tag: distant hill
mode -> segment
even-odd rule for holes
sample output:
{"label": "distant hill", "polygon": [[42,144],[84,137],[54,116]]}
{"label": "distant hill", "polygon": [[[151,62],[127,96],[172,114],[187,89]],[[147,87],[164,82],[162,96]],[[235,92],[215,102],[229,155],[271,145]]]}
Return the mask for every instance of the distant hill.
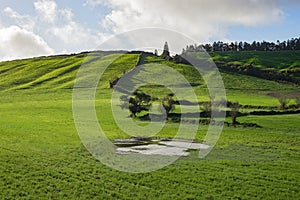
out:
{"label": "distant hill", "polygon": [[297,51],[243,51],[235,52],[231,51],[223,52],[211,52],[210,54],[214,61],[231,62],[233,62],[237,64],[252,64],[256,66],[256,67],[265,68],[273,68],[279,70],[291,69],[296,68],[300,68],[300,50],[295,50]]}
{"label": "distant hill", "polygon": [[[43,57],[3,62],[0,62],[0,90],[46,89],[72,89],[74,84],[75,78],[78,70],[83,63],[88,64],[92,71],[93,68],[101,65],[108,59],[112,59],[117,58],[110,66],[104,75],[104,87],[109,88],[109,81],[113,80],[120,77],[125,73],[133,69],[140,61],[141,51],[131,52],[100,52],[86,52],[78,54]],[[231,65],[241,66],[252,64],[263,69],[272,67],[277,70],[290,69],[297,69],[296,64],[299,60],[300,51],[284,51],[280,52],[219,52],[210,54],[216,62],[222,62]],[[226,89],[243,90],[276,91],[284,91],[297,90],[298,87],[288,84],[276,83],[275,80],[269,80],[262,78],[250,76],[242,73],[233,73],[221,69]],[[183,64],[177,64],[174,62],[165,60],[160,57],[149,54],[144,54],[146,63],[156,63],[168,65],[184,74],[189,82],[196,87],[205,88],[203,80],[199,80],[199,75],[193,67]],[[120,57],[120,53],[128,53]]]}
{"label": "distant hill", "polygon": [[[124,51],[114,52],[104,52],[86,52],[78,54],[43,57],[19,60],[3,62],[0,62],[0,90],[7,90],[42,89],[71,89],[73,87],[78,70],[82,64],[89,64],[91,70],[99,65],[105,61],[104,57],[112,60],[114,56],[118,57],[120,53],[128,53]],[[117,59],[112,65],[120,65],[123,67],[114,67],[120,71],[112,70],[108,79],[121,75],[123,70],[128,70],[135,66],[138,60],[139,54],[126,54]]]}

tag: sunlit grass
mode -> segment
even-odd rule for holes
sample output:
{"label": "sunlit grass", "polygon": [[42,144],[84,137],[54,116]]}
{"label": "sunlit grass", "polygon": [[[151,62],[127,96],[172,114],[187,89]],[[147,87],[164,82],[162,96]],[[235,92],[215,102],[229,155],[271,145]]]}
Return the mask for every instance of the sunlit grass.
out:
{"label": "sunlit grass", "polygon": [[[102,164],[89,154],[80,141],[73,119],[72,106],[72,89],[77,70],[77,66],[85,61],[86,57],[72,56],[33,59],[0,63],[0,136],[0,199],[187,199],[298,199],[300,192],[300,144],[299,125],[300,115],[256,116],[246,116],[237,118],[239,122],[256,123],[263,128],[224,127],[221,137],[212,152],[204,159],[199,159],[197,152],[192,152],[192,156],[181,158],[173,164],[155,172],[143,174],[132,174],[116,171]],[[108,88],[108,82],[134,67],[138,59],[138,55],[126,55],[118,58],[118,55],[110,55],[100,59],[96,59],[87,69],[93,72],[94,67],[102,67],[110,61],[114,61],[105,73],[100,82],[96,94],[95,107],[100,124],[109,139],[122,138],[128,137],[114,122],[110,106],[112,90]],[[227,91],[227,99],[231,101],[238,101],[242,104],[251,105],[279,106],[277,99],[266,95],[273,91],[295,91],[300,89],[296,87],[250,77],[228,74],[222,74]],[[183,73],[189,81],[194,83],[198,101],[209,101],[208,92],[202,79],[195,73],[193,68],[182,65],[176,65],[151,56],[148,61],[165,64]],[[173,137],[179,127],[177,123],[167,122],[165,127],[158,135],[164,137]],[[163,87],[144,87],[144,91],[156,96],[171,92]],[[200,125],[196,138],[202,141],[209,126]]]}

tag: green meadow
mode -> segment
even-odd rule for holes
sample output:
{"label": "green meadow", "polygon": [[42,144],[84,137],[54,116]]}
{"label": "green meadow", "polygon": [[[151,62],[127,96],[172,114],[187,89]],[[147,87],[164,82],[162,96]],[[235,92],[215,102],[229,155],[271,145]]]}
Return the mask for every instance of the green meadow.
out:
{"label": "green meadow", "polygon": [[[191,152],[190,156],[180,158],[174,163],[162,169],[149,173],[131,174],[112,169],[100,162],[87,151],[81,142],[74,123],[72,108],[72,94],[77,72],[81,66],[85,66],[87,72],[93,72],[108,65],[97,87],[95,105],[99,122],[110,140],[129,137],[114,123],[110,107],[112,91],[109,87],[109,81],[121,76],[134,68],[140,59],[138,54],[121,55],[96,52],[89,55],[84,54],[44,57],[13,61],[1,62],[0,67],[0,199],[210,199],[299,199],[300,192],[300,114],[262,115],[248,115],[237,117],[240,123],[256,123],[262,128],[225,126],[221,136],[213,150],[203,159],[198,159],[198,152]],[[278,112],[280,104],[277,98],[269,95],[271,93],[299,93],[300,87],[233,73],[221,73],[225,87],[228,101],[237,101],[242,105],[275,107]],[[158,57],[146,57],[145,63],[157,63],[167,65],[181,73],[193,86],[199,102],[209,101],[207,88],[193,67],[163,60]],[[168,121],[158,136],[165,137],[173,137],[180,124]],[[148,86],[141,90],[156,96],[169,92],[166,88]],[[281,63],[293,64],[300,57],[283,51],[281,58],[291,55],[290,60],[283,58]],[[248,61],[248,55],[227,56],[225,61]],[[202,140],[209,126],[200,124],[196,139]],[[267,58],[262,58],[263,65],[282,69],[281,64],[270,63]],[[88,74],[81,79],[91,79]],[[151,71],[151,65],[145,68]],[[266,54],[257,56],[270,57]],[[230,122],[230,115],[225,120]]]}
{"label": "green meadow", "polygon": [[285,69],[298,68],[300,67],[299,54],[299,50],[295,51],[288,50],[286,51],[257,51],[233,52],[229,51],[225,52],[216,52],[210,53],[211,57],[216,61],[231,62],[242,64],[253,64],[256,66],[264,68],[274,68],[278,70]]}

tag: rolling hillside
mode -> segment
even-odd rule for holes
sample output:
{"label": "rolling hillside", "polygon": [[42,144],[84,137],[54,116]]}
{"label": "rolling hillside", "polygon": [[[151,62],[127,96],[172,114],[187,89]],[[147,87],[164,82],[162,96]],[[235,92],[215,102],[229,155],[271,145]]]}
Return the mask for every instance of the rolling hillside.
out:
{"label": "rolling hillside", "polygon": [[210,54],[215,61],[232,62],[243,64],[252,64],[262,68],[273,68],[279,70],[287,69],[298,68],[300,67],[300,52],[299,50],[295,51],[291,51],[285,50],[287,51],[256,51],[234,52],[216,52],[210,53]]}
{"label": "rolling hillside", "polygon": [[[95,63],[94,67],[97,67],[97,62],[102,62],[101,58],[105,56],[106,53],[84,53],[76,55],[52,56],[21,60],[5,62],[0,63],[0,88],[3,90],[35,89],[50,89],[54,90],[59,88],[66,89],[72,89],[73,87],[77,72],[83,63]],[[134,67],[139,56],[134,54],[129,54],[117,59],[112,65],[112,68],[116,68],[117,70],[113,69],[110,73],[111,76],[117,76],[124,70],[129,70]],[[106,59],[113,60],[114,58],[114,54],[106,55]],[[121,65],[124,67],[115,67],[115,65]],[[119,57],[117,53],[115,57]]]}
{"label": "rolling hillside", "polygon": [[[300,155],[299,114],[287,115],[261,116],[249,115],[237,118],[241,122],[256,123],[262,127],[224,127],[221,137],[212,152],[203,159],[199,159],[197,152],[191,152],[191,156],[181,158],[173,164],[152,173],[138,174],[131,174],[112,169],[95,159],[82,144],[76,130],[72,110],[72,94],[76,76],[81,65],[88,72],[93,72],[79,78],[87,80],[98,70],[109,65],[98,85],[95,102],[99,123],[109,139],[129,137],[115,124],[111,110],[111,97],[112,91],[109,87],[109,81],[122,76],[134,68],[140,60],[139,54],[130,54],[122,55],[115,53],[95,52],[89,55],[85,53],[74,55],[52,56],[5,62],[0,62],[0,199],[297,199],[300,194]],[[290,84],[285,84],[244,75],[222,72],[228,100],[237,101],[244,105],[261,106],[280,106],[277,98],[271,97],[269,93],[299,93],[300,87]],[[191,66],[165,61],[158,57],[147,56],[143,63],[165,64],[182,73],[192,85],[200,102],[209,100],[205,83]],[[172,137],[178,129],[179,123],[168,122],[157,136]],[[160,87],[145,87],[144,91],[157,95],[166,91]],[[196,139],[202,140],[209,126],[200,124]],[[150,73],[153,69],[150,65],[146,68]]]}
{"label": "rolling hillside", "polygon": [[[44,89],[54,91],[58,89],[72,89],[78,70],[82,64],[88,64],[91,71],[96,67],[103,65],[105,61],[113,62],[107,70],[102,78],[103,88],[109,88],[109,81],[122,76],[125,72],[130,70],[135,66],[138,61],[139,54],[128,54],[121,57],[114,61],[115,58],[119,57],[118,54],[106,55],[110,53],[101,52],[99,53],[83,53],[75,55],[68,55],[44,57],[29,59],[4,62],[0,62],[0,87],[1,91],[8,91],[30,89]],[[276,99],[267,95],[271,92],[295,92],[299,91],[299,87],[288,84],[283,84],[250,76],[233,73],[222,72],[222,77],[225,85],[228,101],[240,101],[246,104],[244,97],[250,95],[256,98],[258,102],[255,102],[255,99],[250,100],[254,104],[276,104]],[[198,94],[200,100],[208,100],[208,95],[205,83],[194,68],[190,66],[182,64],[176,64],[162,60],[160,58],[149,56],[144,63],[155,63],[164,64],[170,66],[183,74],[186,78],[194,87]],[[242,55],[235,57],[229,53],[232,57],[223,55],[222,59],[233,60],[240,59],[243,63],[250,55],[246,52],[234,52]],[[285,51],[278,59],[282,58],[283,62],[287,62],[285,56]],[[268,101],[262,102],[265,97]],[[261,57],[269,57],[262,54]],[[266,52],[268,55],[270,52]]]}

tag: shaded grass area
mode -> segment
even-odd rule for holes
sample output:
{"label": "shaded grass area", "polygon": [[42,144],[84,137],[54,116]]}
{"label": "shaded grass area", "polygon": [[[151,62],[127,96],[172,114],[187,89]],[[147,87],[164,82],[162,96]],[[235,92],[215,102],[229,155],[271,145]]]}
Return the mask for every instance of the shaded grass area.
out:
{"label": "shaded grass area", "polygon": [[278,70],[292,68],[300,67],[299,58],[300,60],[300,51],[247,51],[245,52],[218,52],[210,53],[210,54],[215,61],[232,62],[234,62],[240,64],[251,64],[264,68],[274,68]]}
{"label": "shaded grass area", "polygon": [[[299,87],[291,84],[284,84],[249,76],[233,73],[220,73],[226,89],[226,96],[227,100],[232,102],[237,101],[242,104],[247,105],[260,106],[279,106],[278,99],[269,95],[271,93],[275,93],[286,94],[300,91]],[[199,73],[194,67],[182,64],[176,64],[169,62],[165,61],[158,57],[147,57],[146,62],[158,64],[162,66],[168,66],[176,70],[184,75],[194,89],[198,99],[198,101],[210,101],[209,92],[206,84],[203,79]],[[144,90],[145,92],[149,91],[149,93],[155,95],[155,93],[160,94],[164,91],[164,87],[149,87]],[[152,72],[155,73],[160,73],[158,72]]]}

